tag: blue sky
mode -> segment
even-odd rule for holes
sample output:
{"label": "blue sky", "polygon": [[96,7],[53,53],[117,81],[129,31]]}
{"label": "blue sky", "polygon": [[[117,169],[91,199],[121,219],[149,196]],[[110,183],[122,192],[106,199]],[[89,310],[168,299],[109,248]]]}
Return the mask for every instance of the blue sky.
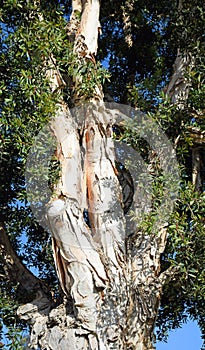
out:
{"label": "blue sky", "polygon": [[[186,325],[185,323],[181,329],[178,329],[171,332],[167,343],[163,343],[161,342],[156,344],[156,350],[200,350],[202,345],[201,333],[196,323],[197,322],[188,322]],[[4,337],[3,340],[6,344],[7,342],[5,338]],[[4,331],[6,334],[6,329],[4,326]]]}
{"label": "blue sky", "polygon": [[158,350],[200,350],[202,345],[201,333],[198,327],[196,322],[189,322],[185,324],[184,324],[182,328],[175,330],[171,331],[167,343],[157,343],[156,348]]}

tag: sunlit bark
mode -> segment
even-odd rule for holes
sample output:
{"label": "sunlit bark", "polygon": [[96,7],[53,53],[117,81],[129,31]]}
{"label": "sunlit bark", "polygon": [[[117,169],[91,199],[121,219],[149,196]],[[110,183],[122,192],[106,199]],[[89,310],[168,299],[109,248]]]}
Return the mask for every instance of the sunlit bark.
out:
{"label": "sunlit bark", "polygon": [[196,191],[200,191],[202,188],[201,170],[201,164],[200,149],[196,147],[195,146],[192,150],[192,181]]}
{"label": "sunlit bark", "polygon": [[[114,350],[125,349],[150,350],[154,349],[154,328],[158,310],[163,283],[173,273],[160,274],[160,255],[165,249],[167,235],[165,227],[160,229],[157,236],[137,232],[126,236],[126,225],[122,201],[123,197],[119,181],[119,175],[115,165],[114,145],[112,138],[112,126],[114,122],[108,115],[104,104],[101,86],[96,86],[88,106],[79,107],[81,119],[67,108],[62,97],[59,101],[55,119],[51,122],[51,129],[58,142],[57,155],[61,165],[61,177],[47,209],[47,215],[52,235],[53,252],[57,273],[64,295],[64,302],[51,310],[45,310],[44,315],[36,310],[32,314],[32,307],[26,312],[27,304],[19,308],[19,317],[31,322],[31,348],[54,349]],[[94,63],[97,50],[97,42],[99,27],[99,1],[73,1],[73,10],[70,23],[67,27],[68,38],[74,41],[74,51],[80,64],[89,59]],[[63,81],[52,57],[48,59],[47,77],[50,81],[51,93],[61,88]],[[79,78],[75,76],[74,85],[80,85]],[[78,97],[74,95],[74,101],[79,102]],[[89,214],[85,221],[85,212]]]}

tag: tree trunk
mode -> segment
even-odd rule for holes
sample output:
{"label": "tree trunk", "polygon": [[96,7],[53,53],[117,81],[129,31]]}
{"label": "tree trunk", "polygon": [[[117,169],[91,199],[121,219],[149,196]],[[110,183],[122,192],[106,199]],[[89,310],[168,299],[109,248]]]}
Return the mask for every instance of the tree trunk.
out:
{"label": "tree trunk", "polygon": [[[18,311],[20,317],[30,322],[31,328],[30,346],[34,349],[44,349],[101,350],[118,349],[153,350],[154,328],[160,301],[162,286],[170,271],[160,275],[160,255],[164,250],[166,243],[166,228],[160,228],[158,235],[145,235],[139,231],[126,237],[126,225],[122,200],[123,196],[115,163],[114,146],[112,138],[112,119],[109,117],[103,102],[101,87],[97,86],[89,104],[71,113],[64,102],[60,100],[56,117],[51,124],[52,131],[58,141],[58,158],[61,164],[61,178],[47,209],[47,215],[52,234],[53,254],[60,283],[65,296],[63,303],[48,310],[32,309],[32,303],[21,306]],[[97,48],[97,42],[99,23],[99,1],[84,0],[82,1],[73,1],[73,10],[68,31],[69,37],[75,39],[74,50],[78,55],[79,65],[90,59],[93,63]],[[55,68],[50,65],[49,73],[52,92],[61,86],[62,80]],[[81,13],[80,24],[76,15],[77,11]],[[75,84],[79,86],[80,80],[75,76]],[[74,101],[78,101],[78,96],[74,94]]]}
{"label": "tree trunk", "polygon": [[[173,73],[170,80],[168,85],[165,90],[167,97],[170,98],[171,102],[175,105],[181,110],[184,109],[185,105],[187,101],[190,89],[191,83],[190,85],[190,80],[187,75],[190,73],[194,66],[194,58],[191,52],[184,52],[178,47],[176,58],[173,67]],[[178,7],[179,15],[183,8],[182,0],[179,0]]]}
{"label": "tree trunk", "polygon": [[199,147],[193,147],[192,150],[192,182],[194,186],[196,191],[201,191],[202,189],[201,169],[201,164],[200,149]]}
{"label": "tree trunk", "polygon": [[174,63],[173,70],[173,74],[167,87],[166,88],[166,95],[170,98],[172,103],[178,107],[179,109],[183,109],[185,106],[188,96],[190,88],[190,82],[188,78],[186,76],[190,72],[194,65],[194,59],[191,53],[182,53],[178,48],[177,55],[177,56]]}

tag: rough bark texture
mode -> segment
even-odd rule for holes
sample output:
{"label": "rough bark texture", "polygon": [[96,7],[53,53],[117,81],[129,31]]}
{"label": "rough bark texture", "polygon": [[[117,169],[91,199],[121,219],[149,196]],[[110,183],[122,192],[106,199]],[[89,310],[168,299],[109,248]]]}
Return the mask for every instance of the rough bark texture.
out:
{"label": "rough bark texture", "polygon": [[130,49],[133,45],[132,30],[132,24],[129,13],[133,10],[134,4],[134,2],[132,1],[125,1],[125,4],[122,9],[123,13],[123,20],[124,26],[123,26],[125,37],[126,44],[127,44]]}
{"label": "rough bark texture", "polygon": [[[188,78],[189,74],[193,68],[195,60],[193,56],[190,52],[183,52],[179,49],[178,49],[176,58],[173,67],[173,73],[169,83],[165,90],[167,97],[170,98],[172,103],[177,106],[178,109],[182,110],[185,108],[187,101],[191,85],[190,79]],[[192,182],[196,191],[202,191],[201,168],[201,163],[200,150],[197,144],[204,144],[204,133],[191,126],[188,130],[190,133],[190,135],[193,139],[194,146],[192,148]],[[182,1],[179,0],[178,7],[179,12],[183,7]]]}
{"label": "rough bark texture", "polygon": [[160,255],[164,250],[166,243],[166,227],[160,231],[158,237],[151,235],[146,236],[141,233],[136,233],[130,243],[131,244],[130,251],[130,278],[131,282],[130,289],[128,315],[127,322],[128,324],[127,345],[129,349],[153,349],[154,331],[154,326],[160,302],[161,292],[163,279],[161,275],[159,279],[160,269]]}
{"label": "rough bark texture", "polygon": [[[194,59],[193,55],[189,52],[182,52],[178,47],[177,54],[173,67],[173,73],[169,83],[165,91],[167,96],[171,99],[172,103],[178,107],[179,109],[183,109],[184,108],[187,101],[188,96],[190,88],[190,81],[187,77],[191,70],[193,69],[194,65]],[[183,5],[182,0],[179,0],[178,4],[178,8],[179,14],[182,9],[183,9]]]}
{"label": "rough bark texture", "polygon": [[[122,203],[123,197],[119,181],[119,175],[115,165],[114,148],[112,137],[112,119],[108,118],[102,99],[101,87],[97,87],[90,106],[85,108],[80,122],[60,100],[56,117],[51,126],[52,131],[58,141],[58,155],[61,165],[61,178],[55,191],[55,195],[48,205],[47,215],[52,233],[53,250],[56,268],[60,283],[65,295],[64,302],[51,310],[47,309],[43,314],[37,304],[32,303],[21,306],[18,311],[20,317],[31,324],[31,348],[36,349],[57,350],[71,349],[76,350],[109,350],[114,349],[153,350],[153,332],[161,295],[162,285],[171,272],[160,274],[160,254],[164,251],[166,243],[166,228],[162,228],[155,237],[138,232],[126,237],[126,226]],[[75,41],[74,48],[80,63],[83,58],[93,60],[97,49],[97,40],[99,24],[99,1],[83,0],[85,1],[73,1],[73,10],[70,23],[67,29],[69,38]],[[55,67],[51,65],[49,72],[52,92],[56,90],[62,82]],[[181,65],[175,73],[179,78]],[[81,13],[81,21],[76,15],[77,11]],[[173,87],[173,83],[170,83],[169,92]],[[89,217],[85,221],[85,211]],[[75,83],[79,84],[77,76]]]}
{"label": "rough bark texture", "polygon": [[191,70],[192,69],[194,64],[194,60],[191,54],[192,53],[182,53],[178,48],[177,56],[174,63],[173,70],[173,74],[167,87],[166,88],[166,94],[171,100],[173,104],[178,106],[179,109],[183,109],[185,106],[188,96],[190,88],[190,82],[188,78],[186,76]]}

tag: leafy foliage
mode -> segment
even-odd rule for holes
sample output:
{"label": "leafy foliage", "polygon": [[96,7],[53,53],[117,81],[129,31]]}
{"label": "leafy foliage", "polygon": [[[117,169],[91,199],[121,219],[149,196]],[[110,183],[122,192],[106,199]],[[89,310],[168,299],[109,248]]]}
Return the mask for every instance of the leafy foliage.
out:
{"label": "leafy foliage", "polygon": [[[171,265],[178,266],[179,270],[178,278],[165,286],[158,321],[158,326],[162,329],[162,333],[167,331],[167,327],[171,329],[179,327],[186,320],[188,316],[192,319],[197,320],[202,330],[202,334],[204,334],[205,315],[203,310],[204,306],[204,263],[205,259],[204,246],[204,221],[205,199],[204,193],[198,194],[189,182],[185,187],[181,189],[179,197],[169,225],[169,240],[165,252],[162,257],[162,266],[167,264]],[[167,321],[165,328],[165,321]]]}
{"label": "leafy foliage", "polygon": [[[24,172],[28,153],[37,134],[55,113],[60,91],[51,92],[45,73],[45,67],[53,56],[64,81],[63,92],[65,101],[72,107],[72,98],[74,94],[83,99],[89,99],[97,85],[104,84],[104,89],[115,101],[126,104],[150,113],[174,143],[179,135],[176,147],[177,156],[181,171],[181,188],[176,206],[168,224],[169,238],[166,250],[162,257],[162,270],[171,265],[179,266],[179,278],[165,285],[157,324],[159,329],[158,337],[164,339],[169,329],[178,327],[189,317],[198,321],[205,341],[205,272],[205,242],[204,238],[205,226],[204,220],[205,206],[204,186],[205,176],[205,160],[203,166],[203,188],[201,192],[196,192],[191,184],[192,148],[195,141],[190,133],[190,127],[197,127],[200,133],[204,131],[205,68],[204,55],[204,1],[182,1],[182,9],[179,10],[177,1],[132,1],[132,6],[127,9],[125,1],[102,1],[101,19],[102,33],[99,43],[98,58],[106,68],[105,70],[99,63],[85,61],[80,66],[73,53],[73,44],[68,39],[65,27],[71,11],[70,1],[23,1],[5,0],[0,10],[0,99],[1,103],[0,130],[0,172],[1,220],[5,225],[13,245],[24,263],[43,279],[58,293],[56,277],[53,264],[49,234],[36,222],[26,199]],[[166,98],[163,91],[169,80],[172,72],[172,67],[178,47],[184,52],[191,52],[195,58],[195,65],[190,73],[191,87],[186,107],[181,111]],[[13,328],[25,328],[15,317],[15,311],[22,297],[18,292],[17,286],[9,284],[4,279],[1,284],[0,304],[1,308],[0,319],[11,331],[9,336],[13,337]],[[132,128],[118,130],[118,138],[127,142],[137,149],[148,164],[150,150],[147,144],[133,132]],[[125,8],[129,16],[130,22],[129,32],[125,34],[123,14]],[[155,198],[159,199],[162,183],[155,181]],[[149,217],[143,223],[142,228],[149,230],[153,219]],[[51,172],[54,179],[58,174],[58,166],[54,162]],[[72,82],[77,74],[79,83],[74,92]],[[130,33],[133,45],[129,46],[125,38]],[[3,274],[2,263],[0,258],[0,273]],[[16,344],[12,344],[9,349],[15,349]],[[51,188],[53,183],[51,178],[50,182]]]}

